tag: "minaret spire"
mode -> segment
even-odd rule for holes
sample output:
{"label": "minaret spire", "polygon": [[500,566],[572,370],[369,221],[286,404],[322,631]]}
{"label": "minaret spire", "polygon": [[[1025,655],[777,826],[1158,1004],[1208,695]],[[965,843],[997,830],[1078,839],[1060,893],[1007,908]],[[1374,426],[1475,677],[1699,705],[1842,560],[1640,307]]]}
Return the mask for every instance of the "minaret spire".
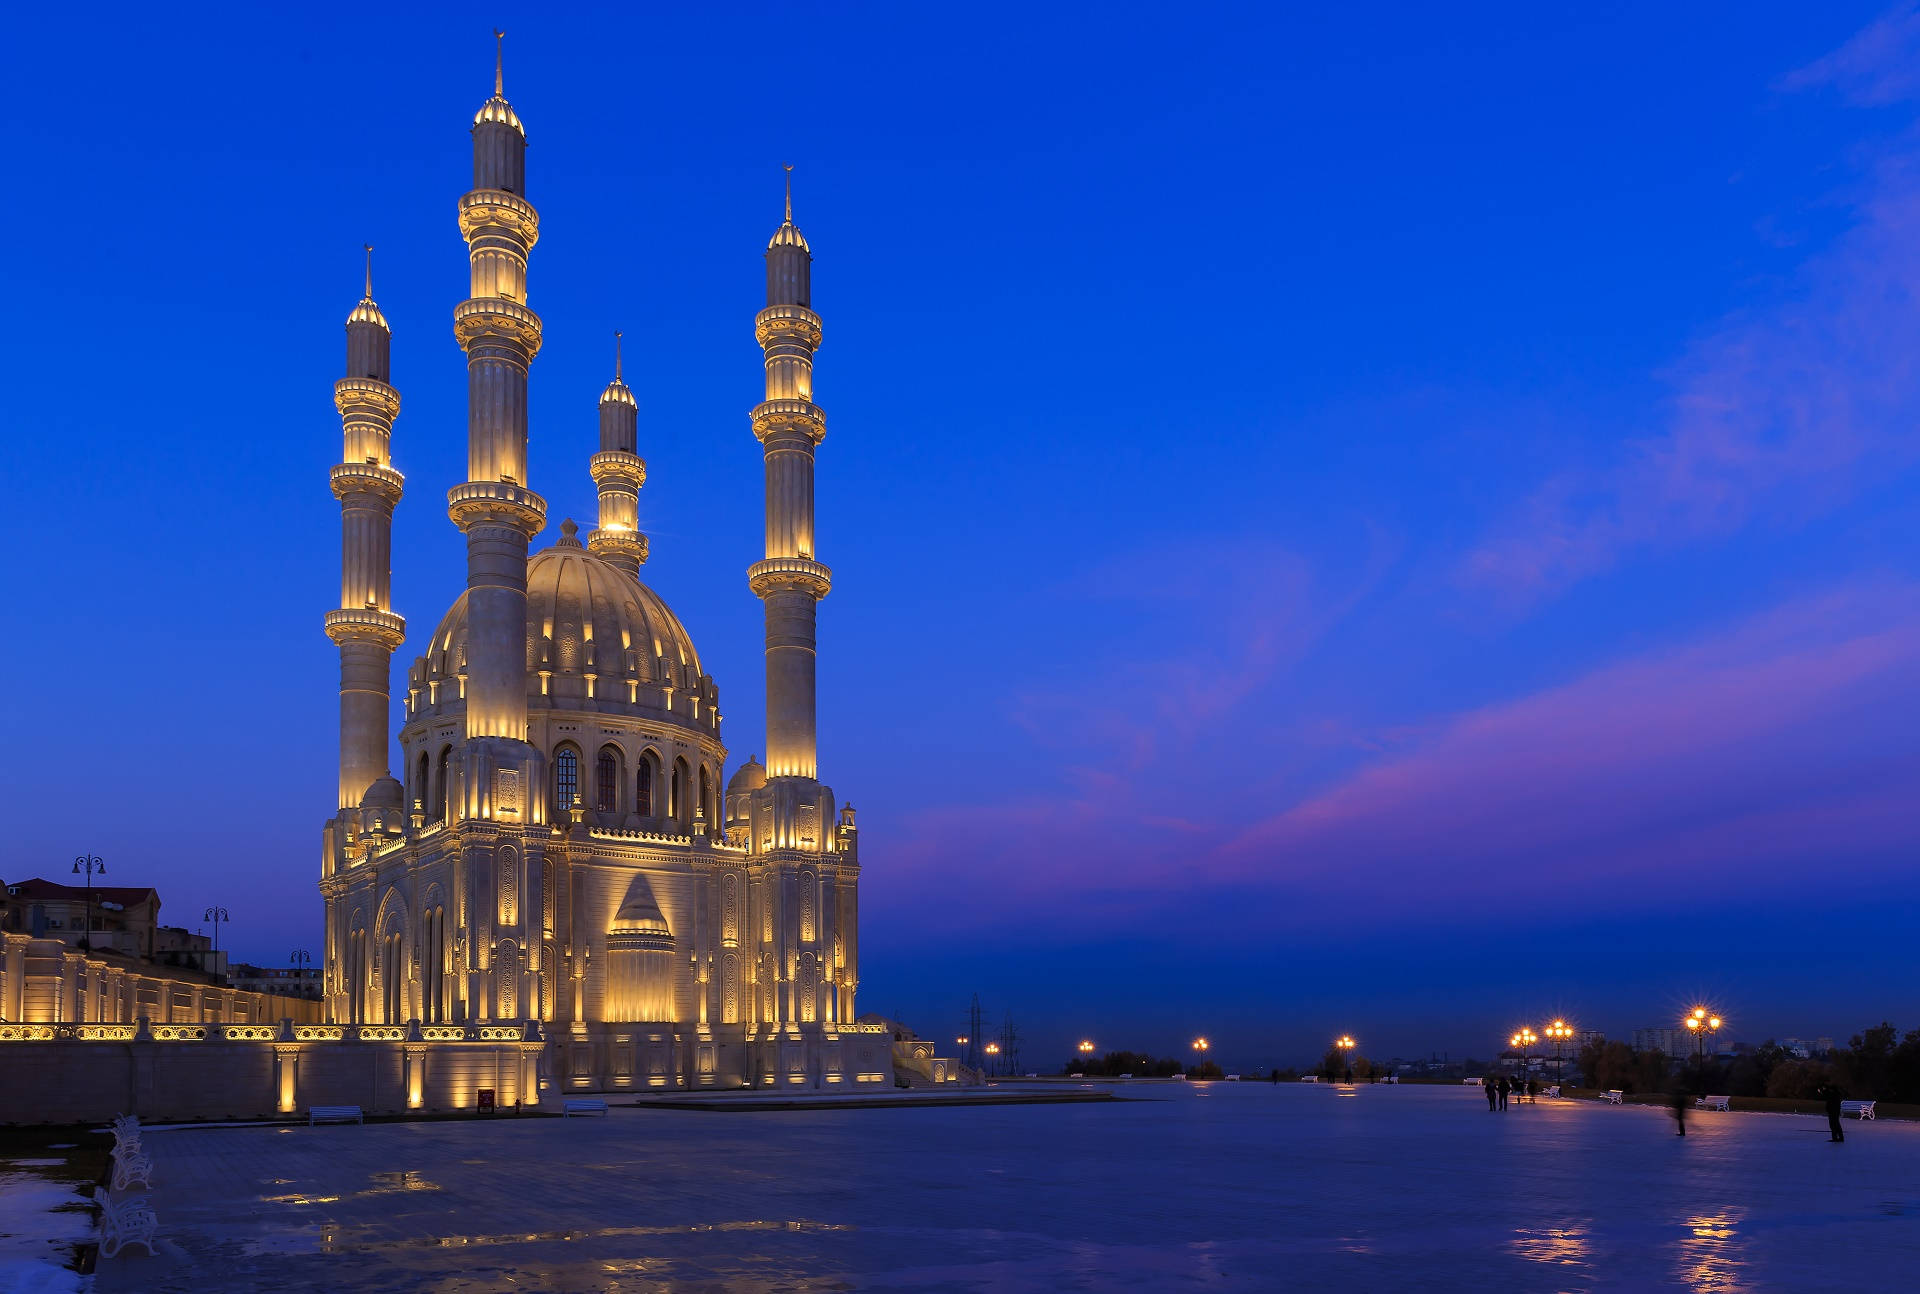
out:
{"label": "minaret spire", "polygon": [[785,172],[785,223],[792,224],[792,196],[791,175],[794,168],[791,163],[783,164]]}
{"label": "minaret spire", "polygon": [[494,94],[496,98],[504,98],[503,71],[503,53],[504,31],[496,28],[493,33],[496,38],[496,76]]}
{"label": "minaret spire", "polygon": [[765,605],[769,778],[816,778],[815,604],[830,591],[831,571],[815,559],[813,475],[816,448],[824,436],[824,413],[812,400],[813,356],[821,338],[821,319],[810,308],[810,248],[791,220],[790,167],[786,216],[767,249],[767,307],[756,316],[756,335],[765,355],[766,399],[752,411],[752,427],[764,450],[766,493],[766,558],[749,568],[749,584]]}
{"label": "minaret spire", "polygon": [[602,393],[599,403],[599,451],[590,458],[589,470],[599,494],[599,524],[586,538],[589,551],[637,578],[639,568],[648,559],[649,539],[638,529],[637,496],[646,479],[646,464],[637,454],[637,401],[622,377],[621,331],[615,330],[616,364],[614,379]]}
{"label": "minaret spire", "polygon": [[332,488],[342,508],[342,581],[339,607],[325,615],[325,631],[339,649],[341,670],[338,806],[343,810],[357,809],[369,787],[388,774],[390,660],[405,635],[404,620],[391,610],[391,526],[393,510],[403,492],[403,477],[391,465],[391,432],[401,401],[390,381],[391,330],[372,297],[368,244],[366,292],[347,319],[346,375],[335,384],[335,405],[342,418],[343,460],[331,470]]}

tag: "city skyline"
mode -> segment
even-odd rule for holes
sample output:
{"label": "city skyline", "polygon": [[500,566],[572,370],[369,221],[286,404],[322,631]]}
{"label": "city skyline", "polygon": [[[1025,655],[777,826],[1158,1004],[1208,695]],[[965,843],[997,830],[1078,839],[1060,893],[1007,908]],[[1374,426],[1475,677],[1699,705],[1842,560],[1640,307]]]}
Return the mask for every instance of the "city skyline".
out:
{"label": "city skyline", "polygon": [[[1539,16],[1469,50],[1411,11],[1373,43],[1246,12],[1159,64],[1146,30],[1035,19],[1017,49],[979,30],[825,19],[764,49],[684,14],[524,23],[508,33],[508,74],[548,235],[533,275],[548,339],[532,381],[532,478],[550,502],[542,546],[597,510],[585,467],[619,328],[638,411],[648,581],[676,608],[719,686],[729,770],[764,750],[758,605],[740,584],[760,538],[759,454],[745,423],[763,378],[750,320],[785,176],[819,259],[831,431],[817,482],[836,591],[820,608],[820,745],[865,834],[863,1006],[945,1036],[975,991],[1055,1065],[1079,1038],[1170,1051],[1203,1032],[1233,1064],[1306,1059],[1349,1030],[1375,1055],[1494,1049],[1510,1029],[1559,1016],[1622,1038],[1711,1001],[1736,1037],[1846,1035],[1913,1001],[1911,864],[1920,564],[1912,527],[1920,386],[1901,358],[1920,332],[1912,255],[1920,198],[1913,11],[1846,8],[1646,37]],[[407,661],[465,576],[440,496],[464,477],[466,387],[450,325],[463,265],[448,203],[470,161],[458,139],[492,58],[481,21],[397,14],[376,45],[288,15],[111,25],[88,43],[96,77],[64,81],[60,58],[23,68],[26,170],[49,218],[19,277],[44,319],[17,351],[14,478],[35,557],[6,664],[26,686],[5,771],[31,814],[0,879],[60,879],[73,853],[107,856],[115,884],[154,885],[176,913],[224,903],[234,955],[263,963],[319,939],[315,831],[335,777],[333,660],[314,611],[338,589],[338,509],[324,487],[340,429],[329,398],[366,241],[406,403],[393,444],[411,491],[394,516],[393,606],[408,617]],[[768,124],[754,88],[831,47],[873,56],[791,122]],[[1101,102],[1099,67],[1149,67],[1120,113]],[[113,746],[133,748],[124,780],[94,767]],[[71,41],[31,17],[21,49]],[[166,131],[142,104],[166,68]]]}

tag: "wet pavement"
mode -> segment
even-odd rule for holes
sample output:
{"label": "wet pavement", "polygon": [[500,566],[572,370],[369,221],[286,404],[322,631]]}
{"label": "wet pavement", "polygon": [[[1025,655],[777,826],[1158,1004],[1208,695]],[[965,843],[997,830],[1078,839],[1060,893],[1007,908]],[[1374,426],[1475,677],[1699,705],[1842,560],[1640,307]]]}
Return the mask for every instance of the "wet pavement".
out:
{"label": "wet pavement", "polygon": [[309,1128],[204,1128],[149,1133],[162,1254],[102,1261],[96,1291],[831,1289],[1287,1288],[1334,1281],[1400,1289],[1803,1291],[1905,1286],[1920,1260],[1920,1124],[1849,1122],[1845,1145],[1828,1145],[1823,1119],[1798,1116],[1698,1113],[1681,1140],[1662,1110],[1547,1101],[1490,1115],[1476,1089],[1216,1084],[1136,1087],[1125,1101],[1092,1105],[725,1113],[616,1107],[607,1118],[470,1121]]}

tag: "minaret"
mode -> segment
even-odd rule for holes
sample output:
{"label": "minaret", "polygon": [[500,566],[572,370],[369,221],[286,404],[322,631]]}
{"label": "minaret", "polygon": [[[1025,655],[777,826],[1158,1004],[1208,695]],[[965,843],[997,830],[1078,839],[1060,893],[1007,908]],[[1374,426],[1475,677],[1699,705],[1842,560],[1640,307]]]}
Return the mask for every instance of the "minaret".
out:
{"label": "minaret", "polygon": [[470,250],[471,294],[455,310],[455,335],[467,355],[469,371],[469,480],[449,491],[449,515],[466,535],[468,551],[468,675],[465,691],[466,736],[524,741],[527,733],[525,640],[527,555],[530,538],[544,526],[545,500],[527,488],[527,387],[529,366],[541,343],[541,321],[526,305],[528,255],[538,236],[538,214],[523,196],[526,139],[521,123],[503,96],[503,71],[497,50],[495,90],[473,119],[474,189],[459,200],[459,225]]}
{"label": "minaret", "polygon": [[599,491],[599,526],[588,534],[588,550],[637,578],[639,568],[648,559],[648,538],[638,530],[637,496],[646,479],[645,461],[637,456],[637,401],[621,375],[620,332],[616,332],[616,372],[599,401],[599,450],[590,460],[590,474]]}
{"label": "minaret", "polygon": [[752,411],[752,428],[764,451],[766,486],[766,558],[748,568],[750,588],[764,602],[767,688],[767,774],[769,778],[817,778],[815,675],[816,603],[830,591],[831,570],[815,559],[813,470],[816,447],[824,437],[824,412],[812,402],[813,355],[822,337],[821,319],[810,309],[810,248],[793,221],[789,165],[785,218],[770,240],[766,254],[768,305],[756,316],[756,336],[765,356],[766,399]]}
{"label": "minaret", "polygon": [[325,614],[325,631],[340,653],[339,808],[357,808],[369,786],[388,774],[390,658],[405,636],[404,620],[391,610],[391,526],[393,510],[403,492],[403,476],[391,466],[391,435],[401,398],[390,382],[390,329],[371,294],[371,249],[367,246],[366,292],[346,321],[347,373],[335,385],[335,403],[343,421],[343,460],[331,469],[331,484],[342,510],[342,587],[339,608]]}

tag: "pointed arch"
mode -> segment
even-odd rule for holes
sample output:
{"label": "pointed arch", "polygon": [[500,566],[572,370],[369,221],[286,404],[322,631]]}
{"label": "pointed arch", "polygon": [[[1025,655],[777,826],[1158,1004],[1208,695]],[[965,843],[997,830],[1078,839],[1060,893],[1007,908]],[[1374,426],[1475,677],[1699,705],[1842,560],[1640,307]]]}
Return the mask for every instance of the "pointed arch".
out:
{"label": "pointed arch", "polygon": [[618,811],[620,787],[624,779],[622,772],[622,754],[616,745],[609,743],[601,748],[596,757],[593,806],[598,813],[612,814]]}

